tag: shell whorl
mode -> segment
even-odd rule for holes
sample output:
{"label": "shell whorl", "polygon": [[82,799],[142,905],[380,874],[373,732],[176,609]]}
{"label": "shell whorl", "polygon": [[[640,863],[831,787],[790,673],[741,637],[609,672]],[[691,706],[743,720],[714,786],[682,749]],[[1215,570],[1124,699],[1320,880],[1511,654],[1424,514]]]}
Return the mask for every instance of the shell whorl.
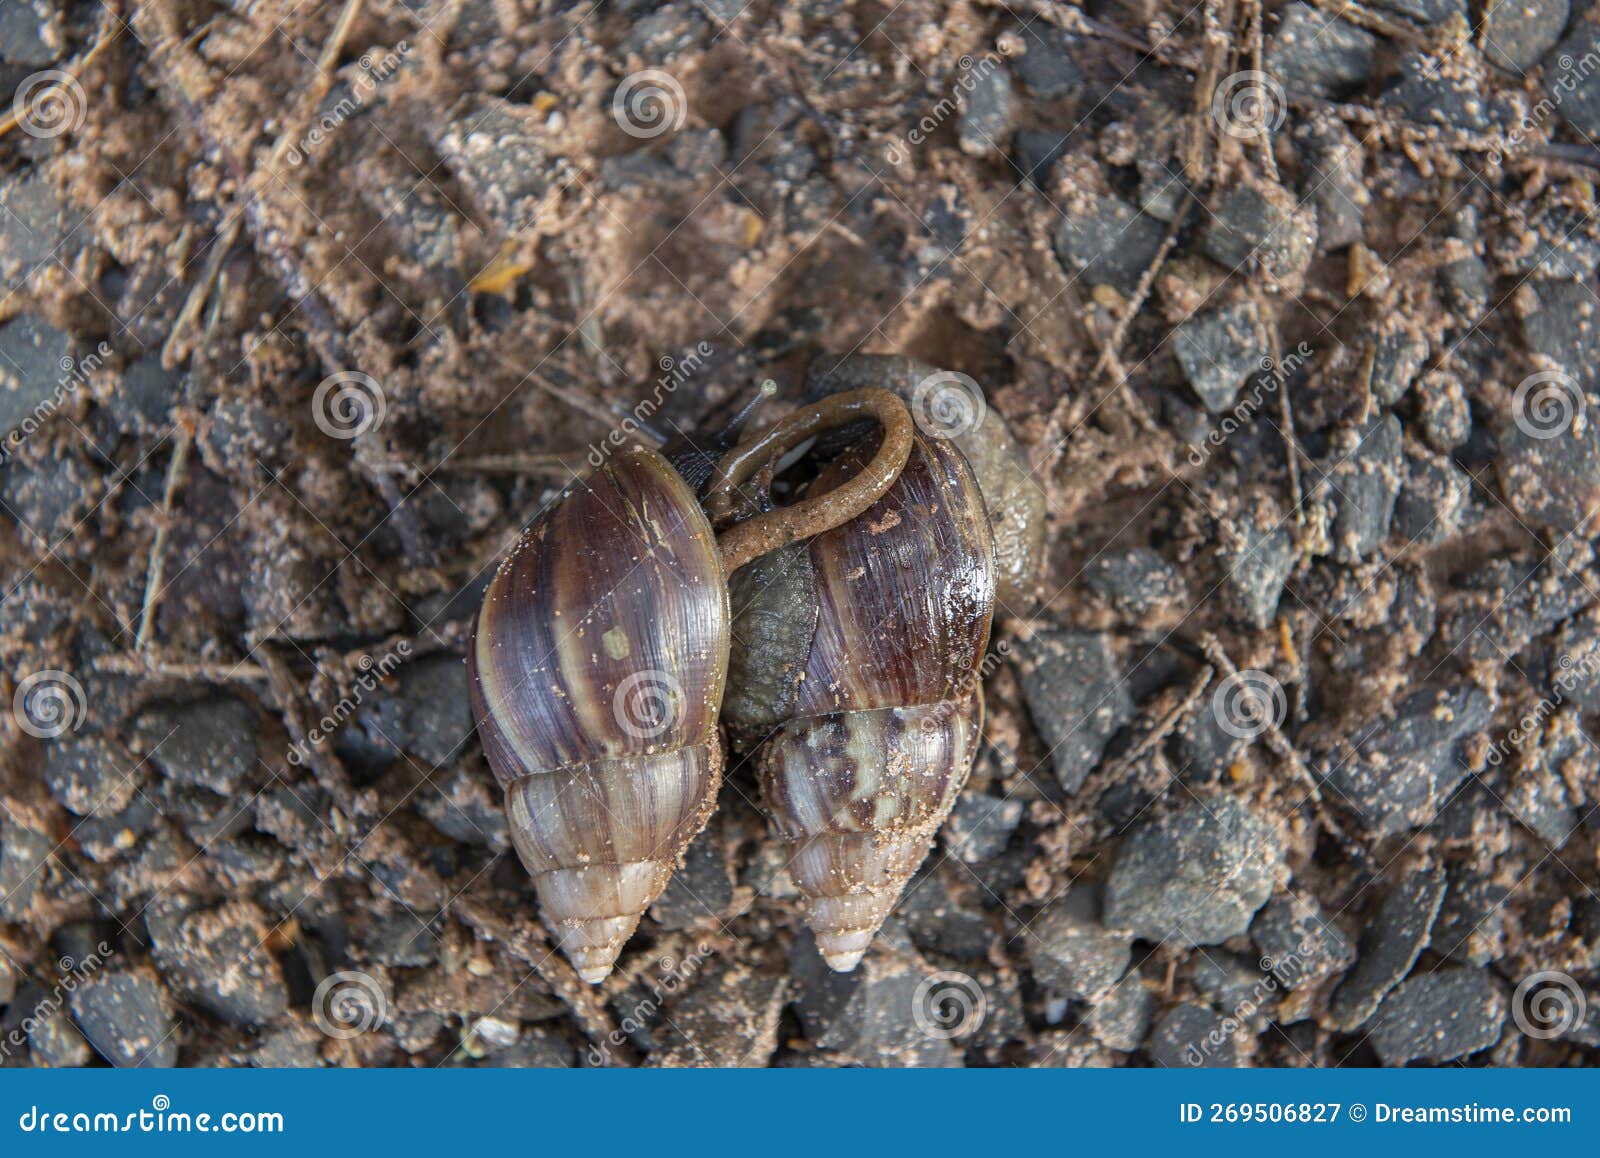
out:
{"label": "shell whorl", "polygon": [[951,443],[918,435],[903,473],[886,495],[858,519],[817,537],[809,549],[817,618],[788,719],[766,742],[757,763],[767,809],[791,853],[791,868],[809,924],[830,967],[846,972],[858,962],[923,858],[968,775],[981,731],[982,703],[979,670],[988,639],[995,596],[993,542],[981,495],[962,453]]}
{"label": "shell whorl", "polygon": [[965,782],[981,732],[982,692],[975,688],[963,701],[837,713],[789,721],[763,748],[758,767],[764,798],[791,855],[790,871],[802,896],[802,907],[822,955],[831,969],[847,973],[857,965],[924,857]]}
{"label": "shell whorl", "polygon": [[648,450],[624,454],[578,484],[524,534],[491,581],[469,645],[470,697],[487,758],[502,789],[514,844],[534,880],[544,921],[586,981],[602,981],[646,908],[660,895],[683,850],[708,819],[719,787],[722,759],[715,726],[727,672],[729,610],[716,540],[692,493],[662,457]]}

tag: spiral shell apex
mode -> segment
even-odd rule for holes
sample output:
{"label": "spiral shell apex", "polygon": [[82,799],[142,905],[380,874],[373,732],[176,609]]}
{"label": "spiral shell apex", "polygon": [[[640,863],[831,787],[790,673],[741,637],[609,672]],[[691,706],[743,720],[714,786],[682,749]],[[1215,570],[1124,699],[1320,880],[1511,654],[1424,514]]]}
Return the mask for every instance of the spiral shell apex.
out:
{"label": "spiral shell apex", "polygon": [[[905,469],[885,496],[858,518],[815,538],[809,547],[810,584],[772,584],[790,604],[791,621],[814,629],[803,649],[770,648],[766,657],[748,655],[751,634],[737,630],[738,666],[766,671],[765,688],[779,685],[786,716],[760,750],[757,769],[767,810],[788,848],[804,911],[826,962],[839,972],[854,969],[923,858],[967,777],[981,735],[982,707],[979,668],[987,643],[995,598],[994,545],[982,498],[963,454],[950,441],[918,435]],[[737,736],[769,720],[728,720]]]}
{"label": "spiral shell apex", "polygon": [[723,764],[716,722],[728,668],[729,603],[715,538],[692,493],[661,455],[643,450],[622,455],[576,486],[522,536],[489,585],[469,650],[471,700],[487,758],[500,784],[513,843],[534,881],[544,923],[585,982],[603,981],[645,910],[661,895],[687,844],[704,826],[714,806]]}

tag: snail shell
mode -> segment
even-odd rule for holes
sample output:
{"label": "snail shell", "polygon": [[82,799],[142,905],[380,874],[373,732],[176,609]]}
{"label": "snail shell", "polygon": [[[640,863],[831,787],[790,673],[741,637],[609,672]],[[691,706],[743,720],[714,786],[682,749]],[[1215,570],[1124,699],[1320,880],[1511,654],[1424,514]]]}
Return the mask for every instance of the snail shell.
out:
{"label": "snail shell", "polygon": [[638,449],[619,456],[573,489],[526,531],[491,581],[468,648],[471,700],[488,761],[501,787],[512,840],[536,887],[543,921],[585,982],[600,982],[714,807],[723,764],[716,719],[726,680],[729,645],[729,600],[715,535],[690,490],[660,454]]}
{"label": "snail shell", "polygon": [[983,711],[979,668],[988,640],[995,597],[994,546],[981,494],[963,455],[951,442],[917,435],[905,469],[888,492],[862,516],[815,538],[787,574],[765,589],[787,605],[764,604],[743,572],[734,577],[734,600],[748,597],[735,630],[735,668],[761,685],[765,700],[751,711],[743,699],[730,699],[724,718],[735,734],[747,738],[777,726],[760,748],[757,765],[766,807],[788,848],[806,919],[830,968],[847,972],[858,963],[930,846],[968,775],[979,741]]}

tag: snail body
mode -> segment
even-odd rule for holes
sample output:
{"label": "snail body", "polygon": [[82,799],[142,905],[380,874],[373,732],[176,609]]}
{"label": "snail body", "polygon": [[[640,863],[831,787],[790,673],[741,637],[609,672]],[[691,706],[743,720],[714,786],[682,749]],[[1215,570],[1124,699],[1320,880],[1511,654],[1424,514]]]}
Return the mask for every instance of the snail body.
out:
{"label": "snail body", "polygon": [[731,733],[747,745],[762,736],[756,768],[768,814],[791,854],[790,868],[820,952],[833,970],[853,970],[923,858],[967,777],[980,740],[983,710],[979,668],[988,640],[995,598],[994,543],[978,485],[964,456],[950,441],[917,435],[904,470],[887,493],[861,516],[734,576],[734,669],[761,695],[730,698],[723,715]]}

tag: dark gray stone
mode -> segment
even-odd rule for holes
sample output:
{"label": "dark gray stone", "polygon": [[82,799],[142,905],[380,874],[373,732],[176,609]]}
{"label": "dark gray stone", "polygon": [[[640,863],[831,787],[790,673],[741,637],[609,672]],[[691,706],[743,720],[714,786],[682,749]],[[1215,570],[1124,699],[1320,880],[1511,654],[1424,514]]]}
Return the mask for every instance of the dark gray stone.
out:
{"label": "dark gray stone", "polygon": [[933,1011],[918,1003],[927,1001],[932,987],[919,994],[919,987],[937,971],[917,963],[908,945],[903,952],[894,950],[894,930],[886,927],[873,953],[852,973],[836,973],[826,967],[809,935],[797,937],[790,954],[791,974],[797,990],[793,1006],[808,1039],[820,1049],[834,1051],[867,1066],[950,1066],[959,1064],[959,1055],[950,1040],[919,1025],[918,1010],[922,1009],[922,1020],[941,1031],[940,1022],[929,1018]]}
{"label": "dark gray stone", "polygon": [[48,66],[61,58],[66,48],[63,20],[62,5],[55,0],[7,0],[0,8],[0,58],[12,64],[34,67]]}
{"label": "dark gray stone", "polygon": [[459,766],[453,766],[432,777],[427,788],[421,790],[416,805],[418,812],[438,831],[453,840],[498,851],[509,847],[509,835],[497,788],[493,793],[485,778]]}
{"label": "dark gray stone", "polygon": [[64,1010],[56,1010],[36,1019],[27,1037],[30,1052],[35,1064],[52,1068],[80,1068],[89,1065],[94,1054],[87,1042]]}
{"label": "dark gray stone", "polygon": [[1037,630],[1027,638],[1018,640],[1015,649],[1019,680],[1033,720],[1051,755],[1057,779],[1066,792],[1075,793],[1103,756],[1107,740],[1132,719],[1133,706],[1107,636],[1095,633],[1049,630]]}
{"label": "dark gray stone", "polygon": [[1136,966],[1092,1005],[1082,1023],[1096,1039],[1109,1048],[1123,1052],[1132,1052],[1138,1049],[1148,1034],[1156,1006],[1156,998]]}
{"label": "dark gray stone", "polygon": [[1543,71],[1545,93],[1560,116],[1586,139],[1593,140],[1600,132],[1600,71],[1584,66],[1583,61],[1591,54],[1600,54],[1600,23],[1586,17],[1578,21],[1553,54],[1545,59]]}
{"label": "dark gray stone", "polygon": [[229,1024],[247,1026],[268,1024],[288,1008],[288,989],[277,961],[265,947],[271,927],[262,911],[253,902],[228,902],[215,909],[186,913],[174,904],[156,902],[145,913],[154,962],[167,980],[202,1007]]}
{"label": "dark gray stone", "polygon": [[1067,151],[1071,142],[1070,135],[1049,131],[1022,128],[1014,135],[1012,149],[1013,165],[1020,175],[1027,178],[1039,189],[1048,190],[1050,177],[1055,164]]}
{"label": "dark gray stone", "polygon": [[1398,402],[1410,388],[1430,353],[1428,339],[1404,316],[1391,316],[1379,321],[1373,347],[1371,387],[1374,398],[1383,405],[1391,406]]}
{"label": "dark gray stone", "polygon": [[1371,33],[1296,0],[1280,10],[1278,28],[1270,38],[1265,57],[1266,69],[1279,78],[1291,94],[1318,97],[1332,96],[1364,83],[1373,74],[1375,39]]}
{"label": "dark gray stone", "polygon": [[152,708],[139,716],[136,733],[151,763],[166,777],[184,787],[203,787],[224,795],[233,795],[257,769],[257,718],[249,705],[232,698],[219,697],[187,704]]}
{"label": "dark gray stone", "polygon": [[1173,349],[1187,380],[1208,411],[1218,415],[1231,408],[1240,386],[1253,373],[1260,371],[1270,358],[1270,343],[1261,325],[1255,303],[1247,301],[1231,306],[1194,315],[1175,328],[1172,335]]}
{"label": "dark gray stone", "polygon": [[402,912],[375,923],[362,940],[367,955],[370,959],[388,967],[401,968],[419,968],[429,966],[437,960],[439,949],[439,939],[424,920],[408,912]]}
{"label": "dark gray stone", "polygon": [[1317,217],[1314,207],[1298,205],[1293,195],[1278,185],[1259,180],[1234,184],[1213,206],[1201,239],[1201,249],[1226,268],[1256,270],[1275,280],[1289,280],[1303,272],[1313,256],[1317,240]]}
{"label": "dark gray stone", "polygon": [[1446,454],[1465,443],[1470,436],[1472,420],[1469,403],[1460,379],[1448,370],[1433,370],[1424,375],[1419,383],[1418,418],[1423,438],[1436,452]]}
{"label": "dark gray stone", "polygon": [[650,909],[652,918],[668,929],[684,930],[719,924],[731,907],[733,899],[733,883],[722,850],[721,826],[713,822],[695,838],[684,852],[684,864],[673,874],[666,890]]}
{"label": "dark gray stone", "polygon": [[567,164],[549,152],[548,139],[534,111],[493,96],[481,96],[445,127],[435,140],[446,162],[478,207],[506,234],[519,234],[536,227],[547,195],[565,182]]}
{"label": "dark gray stone", "polygon": [[1460,515],[1471,488],[1471,479],[1449,459],[1418,448],[1406,448],[1406,479],[1396,502],[1392,529],[1407,542],[1428,545],[1441,542],[1455,534],[1460,524]]}
{"label": "dark gray stone", "polygon": [[1375,0],[1378,6],[1400,14],[1425,25],[1441,23],[1453,15],[1467,16],[1466,0]]}
{"label": "dark gray stone", "polygon": [[1187,590],[1180,572],[1159,553],[1148,548],[1135,548],[1121,552],[1100,554],[1084,566],[1084,581],[1092,591],[1121,609],[1135,615],[1142,615],[1186,598]]}
{"label": "dark gray stone", "polygon": [[989,860],[1001,854],[1022,820],[1024,809],[1022,800],[997,797],[969,787],[958,798],[942,830],[942,838],[947,849],[964,863],[975,864]]}
{"label": "dark gray stone", "polygon": [[0,326],[0,437],[7,438],[6,449],[11,449],[12,441],[26,437],[34,424],[48,420],[77,387],[73,375],[72,338],[32,315],[23,314]]}
{"label": "dark gray stone", "polygon": [[10,921],[20,921],[27,912],[54,844],[46,834],[29,829],[13,818],[0,819],[0,918]]}
{"label": "dark gray stone", "polygon": [[1335,436],[1324,469],[1324,480],[1335,509],[1333,529],[1335,559],[1352,564],[1370,557],[1380,547],[1390,530],[1397,498],[1404,478],[1403,438],[1400,423],[1391,413],[1372,418],[1364,427],[1345,428]]}
{"label": "dark gray stone", "polygon": [[1499,68],[1518,74],[1528,72],[1559,40],[1570,14],[1569,0],[1487,0],[1484,9],[1481,38],[1485,57]]}
{"label": "dark gray stone", "polygon": [[1218,943],[1246,931],[1253,915],[1270,896],[1283,850],[1280,835],[1235,798],[1226,796],[1193,803],[1186,808],[1140,827],[1123,840],[1107,885],[1104,919],[1109,927],[1129,930],[1142,939],[1185,947]]}
{"label": "dark gray stone", "polygon": [[1260,966],[1290,990],[1313,987],[1348,968],[1356,959],[1355,950],[1341,929],[1331,921],[1313,897],[1292,892],[1274,900],[1262,909],[1251,926],[1251,935],[1261,956]]}
{"label": "dark gray stone", "polygon": [[121,1068],[164,1068],[174,1066],[177,1056],[176,1028],[168,995],[159,982],[141,974],[112,974],[92,976],[74,994],[70,1002],[74,1019],[88,1041],[111,1065]]}
{"label": "dark gray stone", "polygon": [[1045,908],[1028,926],[1023,936],[1036,980],[1057,993],[1078,1000],[1097,1001],[1125,973],[1131,960],[1131,941],[1127,933],[1107,929],[1101,920],[1099,891],[1091,886],[1077,885],[1062,899]]}
{"label": "dark gray stone", "polygon": [[54,256],[79,222],[77,215],[65,207],[45,177],[34,175],[0,182],[0,283],[17,286],[31,272]]}
{"label": "dark gray stone", "polygon": [[1014,27],[1013,34],[1023,45],[1023,52],[1012,56],[1007,63],[1032,96],[1047,100],[1074,94],[1084,84],[1084,75],[1072,57],[1080,42],[1073,35],[1044,20],[1035,19]]}
{"label": "dark gray stone", "polygon": [[1385,1065],[1399,1066],[1418,1059],[1441,1064],[1462,1058],[1493,1045],[1499,1039],[1506,1013],[1506,997],[1487,970],[1463,967],[1438,970],[1408,979],[1384,1000],[1371,1033],[1372,1044]]}
{"label": "dark gray stone", "polygon": [[1452,866],[1448,874],[1449,887],[1433,927],[1429,949],[1443,957],[1466,964],[1484,967],[1506,954],[1506,903],[1512,890],[1468,866]]}
{"label": "dark gray stone", "polygon": [[376,700],[357,714],[356,722],[376,748],[409,753],[424,763],[436,767],[450,763],[472,735],[473,723],[469,704],[465,660],[449,653],[414,659],[400,666],[383,686]]}
{"label": "dark gray stone", "polygon": [[1150,1054],[1153,1064],[1169,1068],[1228,1068],[1238,1065],[1238,1049],[1235,1037],[1236,1027],[1231,1026],[1216,1012],[1198,1005],[1182,1004],[1170,1010],[1159,1019],[1151,1036]]}
{"label": "dark gray stone", "polygon": [[1446,876],[1436,869],[1412,873],[1385,897],[1361,937],[1359,956],[1354,969],[1333,992],[1329,1007],[1330,1022],[1344,1031],[1355,1031],[1369,1020],[1386,994],[1407,976],[1428,943],[1447,888]]}
{"label": "dark gray stone", "polygon": [[53,797],[65,808],[79,816],[114,814],[129,806],[139,786],[139,762],[125,748],[102,736],[69,734],[54,741],[47,751],[44,777]]}
{"label": "dark gray stone", "polygon": [[1265,628],[1272,623],[1284,586],[1296,560],[1296,554],[1291,534],[1286,527],[1256,524],[1245,530],[1243,544],[1229,562],[1225,580],[1239,619],[1258,628]]}
{"label": "dark gray stone", "polygon": [[1321,757],[1319,763],[1334,805],[1353,812],[1361,829],[1375,836],[1384,836],[1429,823],[1469,773],[1457,749],[1464,740],[1487,727],[1492,714],[1489,696],[1475,685],[1416,692],[1398,705],[1392,716],[1378,716]]}
{"label": "dark gray stone", "polygon": [[989,66],[981,60],[970,72],[963,83],[971,85],[964,95],[956,126],[958,143],[962,151],[972,156],[983,157],[1002,154],[1011,134],[1013,110],[1013,94],[1010,74],[1004,66]]}
{"label": "dark gray stone", "polygon": [[1315,115],[1296,131],[1296,139],[1304,148],[1306,162],[1301,180],[1302,193],[1317,210],[1317,252],[1330,254],[1364,238],[1364,215],[1372,199],[1365,178],[1365,151],[1360,141],[1338,118],[1330,115]]}
{"label": "dark gray stone", "polygon": [[130,364],[121,376],[116,391],[107,404],[115,423],[124,431],[147,433],[159,432],[169,424],[171,408],[182,401],[187,377],[182,371],[164,369],[159,353],[153,352]]}
{"label": "dark gray stone", "polygon": [[931,870],[909,883],[896,911],[906,925],[913,942],[919,950],[962,961],[983,962],[986,958],[992,938],[988,922],[982,913],[965,906],[952,895],[940,873]]}
{"label": "dark gray stone", "polygon": [[1090,286],[1109,285],[1125,297],[1132,295],[1147,268],[1152,264],[1164,240],[1165,231],[1160,222],[1132,208],[1116,196],[1108,194],[1065,209],[1056,237],[1056,252],[1069,273],[1079,276]]}
{"label": "dark gray stone", "polygon": [[1476,66],[1463,53],[1444,58],[1417,51],[1402,58],[1398,81],[1383,94],[1383,100],[1398,107],[1405,117],[1420,124],[1471,133],[1487,133],[1493,129],[1496,118],[1505,114],[1499,106],[1492,107],[1481,63]]}

